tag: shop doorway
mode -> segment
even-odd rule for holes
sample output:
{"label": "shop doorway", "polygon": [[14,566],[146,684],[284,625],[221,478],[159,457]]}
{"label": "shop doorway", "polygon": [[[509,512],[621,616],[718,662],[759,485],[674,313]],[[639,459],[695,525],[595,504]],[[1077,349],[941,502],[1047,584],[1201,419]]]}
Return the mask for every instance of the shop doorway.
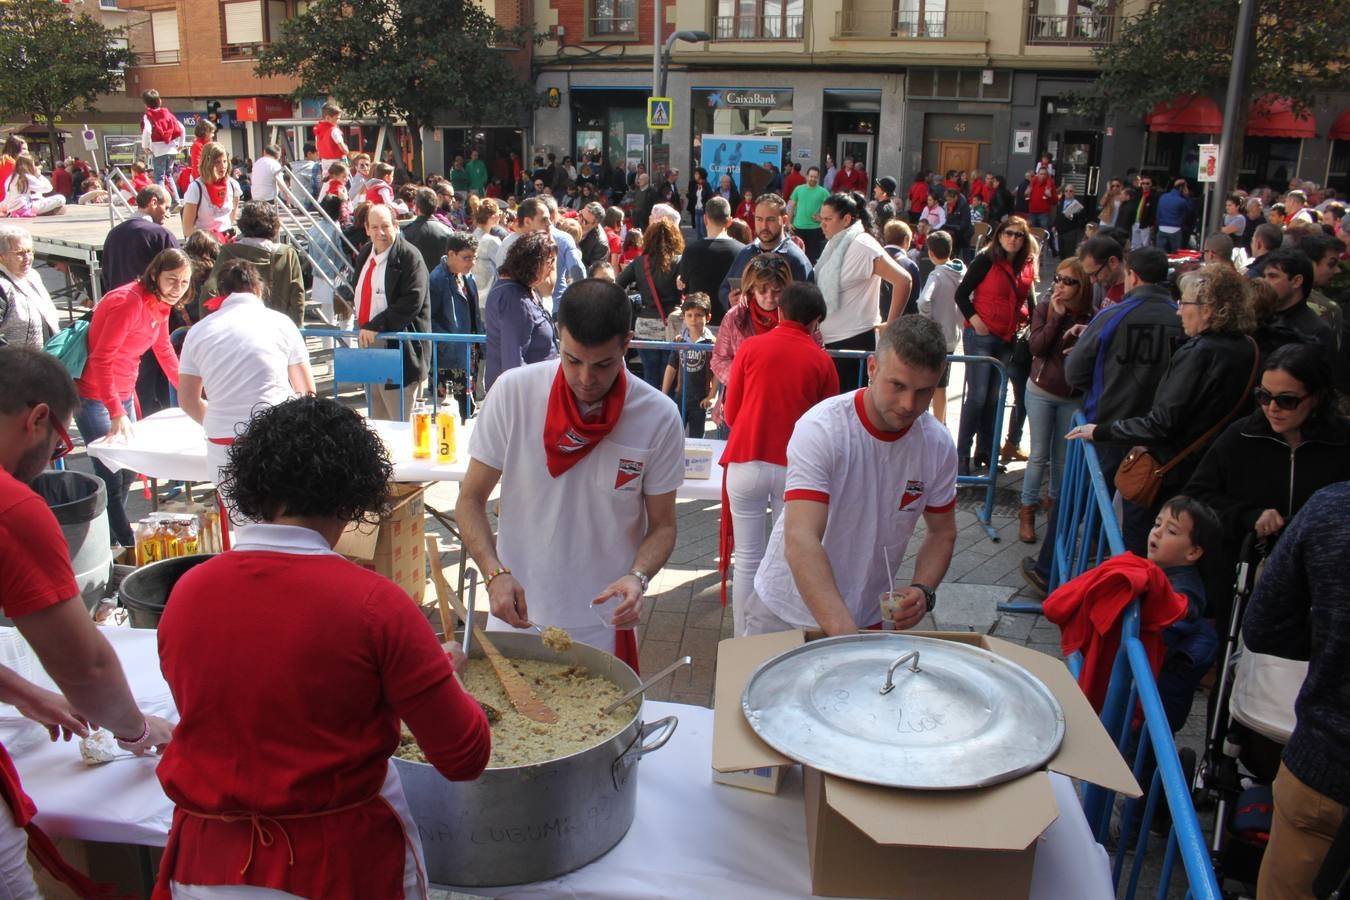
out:
{"label": "shop doorway", "polygon": [[1080,196],[1096,195],[1099,189],[1100,173],[1100,133],[1089,131],[1068,130],[1064,132],[1064,142],[1058,155],[1058,174],[1061,184],[1072,184]]}
{"label": "shop doorway", "polygon": [[844,159],[852,157],[856,166],[869,174],[874,172],[874,156],[875,136],[871,134],[841,134],[837,136],[835,158],[836,164],[842,168]]}
{"label": "shop doorway", "polygon": [[979,161],[979,143],[972,141],[939,141],[939,158],[938,171],[944,174],[949,171],[968,172],[980,168]]}

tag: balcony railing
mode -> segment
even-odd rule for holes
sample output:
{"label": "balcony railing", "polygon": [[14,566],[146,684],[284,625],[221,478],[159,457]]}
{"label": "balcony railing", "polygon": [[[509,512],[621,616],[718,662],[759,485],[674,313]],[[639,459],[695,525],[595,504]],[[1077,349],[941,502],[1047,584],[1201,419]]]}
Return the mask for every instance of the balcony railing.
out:
{"label": "balcony railing", "polygon": [[223,44],[221,50],[221,60],[241,60],[257,58],[268,45],[264,43],[245,43],[243,44]]}
{"label": "balcony railing", "polygon": [[1108,14],[1047,15],[1031,13],[1028,18],[1026,44],[1034,45],[1101,47],[1111,43],[1114,39],[1116,16]]}
{"label": "balcony railing", "polygon": [[177,48],[171,50],[154,50],[143,53],[137,53],[139,65],[168,65],[180,63],[180,52]]}
{"label": "balcony railing", "polygon": [[613,36],[631,37],[637,34],[637,21],[635,16],[604,16],[591,18],[588,23],[590,36],[598,37]]}
{"label": "balcony railing", "polygon": [[836,38],[879,39],[954,40],[982,40],[986,38],[986,13],[981,11],[921,12],[917,9],[888,11],[844,11],[836,13]]}
{"label": "balcony railing", "polygon": [[799,40],[803,37],[804,15],[776,15],[770,14],[758,17],[750,16],[720,16],[715,18],[713,33],[715,40]]}

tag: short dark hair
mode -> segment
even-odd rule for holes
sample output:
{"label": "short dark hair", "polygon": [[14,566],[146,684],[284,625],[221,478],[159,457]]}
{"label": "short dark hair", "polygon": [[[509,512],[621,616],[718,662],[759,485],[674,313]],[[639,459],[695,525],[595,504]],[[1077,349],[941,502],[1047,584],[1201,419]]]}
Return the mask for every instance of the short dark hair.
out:
{"label": "short dark hair", "polygon": [[516,213],[518,221],[528,218],[533,219],[543,214],[549,214],[549,210],[547,204],[541,199],[537,197],[531,197],[524,200],[518,205]]}
{"label": "short dark hair", "polygon": [[1304,299],[1309,297],[1313,289],[1314,269],[1312,260],[1302,250],[1291,248],[1282,248],[1269,254],[1265,262],[1265,269],[1275,268],[1292,280],[1295,276],[1302,276],[1301,292]]}
{"label": "short dark hair", "polygon": [[925,316],[910,315],[900,317],[886,326],[879,335],[877,346],[877,356],[887,352],[894,353],[907,364],[931,371],[942,372],[946,365],[947,353],[945,339],[939,326]]}
{"label": "short dark hair", "polygon": [[18,345],[0,346],[0,414],[9,415],[25,412],[30,404],[45,403],[51,408],[53,417],[64,424],[82,403],[70,374],[56,357],[38,348]]}
{"label": "short dark hair", "polygon": [[427,187],[417,187],[414,194],[414,201],[417,212],[420,216],[430,217],[436,210],[438,203],[436,191]]}
{"label": "short dark hair", "polygon": [[477,251],[479,244],[478,238],[470,232],[466,232],[454,231],[447,239],[447,253],[458,253],[467,250]]}
{"label": "short dark hair", "polygon": [[1149,246],[1133,249],[1126,258],[1126,266],[1143,284],[1161,284],[1167,281],[1169,270],[1167,254],[1161,248]]}
{"label": "short dark hair", "polygon": [[136,206],[140,209],[145,209],[153,200],[158,199],[167,204],[171,199],[168,190],[161,185],[156,184],[152,184],[142,188],[137,192],[135,200]]}
{"label": "short dark hair", "polygon": [[319,205],[323,212],[336,223],[341,219],[341,214],[343,202],[340,196],[333,194],[326,194],[320,201]]}
{"label": "short dark hair", "polygon": [[146,107],[154,109],[162,106],[162,101],[160,93],[155,88],[143,91],[142,96],[143,102]]}
{"label": "short dark hair", "polygon": [[1177,494],[1162,505],[1160,512],[1169,512],[1178,519],[1183,513],[1189,515],[1192,521],[1192,528],[1190,538],[1192,545],[1199,548],[1202,554],[1202,559],[1212,559],[1222,545],[1223,527],[1217,514],[1211,506],[1199,500],[1183,494]]}
{"label": "short dark hair", "polygon": [[184,251],[176,248],[166,248],[158,253],[150,262],[138,280],[142,288],[158,296],[158,278],[165,272],[187,267],[191,270],[191,260]]}
{"label": "short dark hair", "polygon": [[548,232],[528,232],[520,235],[510,246],[498,272],[500,277],[513,280],[525,285],[532,285],[540,268],[546,259],[557,256],[557,248]]}
{"label": "short dark hair", "polygon": [[256,266],[244,258],[236,258],[227,261],[222,265],[217,277],[217,285],[220,294],[225,295],[241,292],[251,293],[265,299],[266,293],[266,286]]}
{"label": "short dark hair", "polygon": [[1253,240],[1259,238],[1265,248],[1269,251],[1279,250],[1284,240],[1283,231],[1280,227],[1268,222],[1264,222],[1253,231]]}
{"label": "short dark hair", "polygon": [[732,212],[730,204],[725,198],[718,196],[710,199],[704,207],[704,214],[708,220],[724,228],[730,221],[732,217]]}
{"label": "short dark hair", "polygon": [[1315,265],[1320,262],[1329,254],[1333,254],[1338,257],[1346,251],[1346,243],[1339,238],[1324,233],[1322,234],[1309,234],[1301,237],[1298,242],[1298,246]]}
{"label": "short dark hair", "polygon": [[385,510],[393,468],[383,442],[356,412],[329,398],[307,396],[294,398],[256,412],[230,448],[221,486],[244,517],[268,522],[282,515],[324,517],[344,522],[377,521]]}
{"label": "short dark hair", "polygon": [[245,237],[275,240],[280,232],[281,222],[274,206],[268,202],[252,201],[241,204],[237,224],[241,236]]}
{"label": "short dark hair", "polygon": [[588,277],[569,286],[559,301],[556,316],[558,327],[583,346],[592,347],[600,346],[617,338],[626,340],[632,328],[632,304],[624,290],[613,283]]}
{"label": "short dark hair", "polygon": [[953,244],[951,236],[947,232],[939,230],[928,235],[926,244],[930,253],[940,259],[951,259]]}
{"label": "short dark hair", "polygon": [[776,207],[780,214],[786,210],[786,201],[778,194],[769,192],[759,195],[755,200],[755,206],[767,204]]}
{"label": "short dark hair", "polygon": [[1112,238],[1099,235],[1088,240],[1079,247],[1078,254],[1080,258],[1091,258],[1095,262],[1104,266],[1110,258],[1123,259],[1122,245]]}
{"label": "short dark hair", "polygon": [[827,308],[822,292],[814,283],[801,281],[794,281],[785,287],[780,295],[779,310],[782,318],[807,326],[826,317]]}
{"label": "short dark hair", "polygon": [[1276,370],[1285,372],[1300,382],[1304,388],[1316,401],[1310,417],[1325,424],[1337,418],[1337,407],[1331,358],[1322,345],[1315,343],[1291,342],[1280,346],[1269,354],[1262,371]]}
{"label": "short dark hair", "polygon": [[692,309],[696,309],[701,311],[706,315],[711,315],[711,301],[708,295],[702,292],[689,292],[685,297],[681,305],[681,312],[686,312]]}

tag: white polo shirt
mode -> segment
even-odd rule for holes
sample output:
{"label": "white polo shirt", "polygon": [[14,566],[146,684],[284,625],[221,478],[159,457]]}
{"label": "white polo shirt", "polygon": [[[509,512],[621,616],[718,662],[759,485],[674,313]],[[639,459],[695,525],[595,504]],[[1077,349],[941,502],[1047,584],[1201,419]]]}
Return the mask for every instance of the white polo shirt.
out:
{"label": "white polo shirt", "polygon": [[254,201],[273,201],[278,197],[277,178],[284,168],[282,164],[277,158],[264,154],[255,161],[251,171],[251,196]]}
{"label": "white polo shirt", "polygon": [[[822,401],[798,420],[788,447],[785,501],[804,500],[829,504],[823,543],[841,596],[859,628],[880,622],[880,595],[890,587],[885,559],[897,568],[922,513],[951,511],[956,501],[957,456],[951,434],[928,412],[903,433],[892,434],[876,430],[866,418],[863,388]],[[766,607],[783,621],[798,627],[818,627],[798,591],[785,556],[785,514],[778,517],[755,580],[755,592]]]}
{"label": "white polo shirt", "polygon": [[[469,456],[502,472],[497,550],[501,562],[524,587],[530,619],[541,627],[552,625],[567,629],[574,638],[613,653],[613,631],[605,629],[589,603],[607,586],[629,571],[648,528],[644,497],[676,491],[684,477],[684,439],[679,411],[671,400],[631,374],[626,376],[627,391],[621,417],[612,431],[568,471],[554,479],[547,469],[543,438],[549,393],[561,363],[557,359],[508,370],[498,378],[479,412],[469,443]],[[499,630],[511,627],[494,617],[488,627]]]}
{"label": "white polo shirt", "polygon": [[845,252],[838,289],[821,287],[838,295],[831,297],[827,292],[828,315],[820,324],[822,339],[828,344],[867,332],[881,323],[879,302],[881,279],[875,272],[875,260],[887,252],[871,235],[863,233],[853,240]]}
{"label": "white polo shirt", "polygon": [[307,354],[303,339],[294,323],[283,313],[267,308],[257,296],[247,293],[232,293],[216,312],[205,317],[188,331],[179,362],[179,373],[201,377],[208,400],[204,429],[208,438],[236,437],[238,425],[247,423],[256,410],[277,404],[294,396],[288,373],[289,366],[307,361]]}

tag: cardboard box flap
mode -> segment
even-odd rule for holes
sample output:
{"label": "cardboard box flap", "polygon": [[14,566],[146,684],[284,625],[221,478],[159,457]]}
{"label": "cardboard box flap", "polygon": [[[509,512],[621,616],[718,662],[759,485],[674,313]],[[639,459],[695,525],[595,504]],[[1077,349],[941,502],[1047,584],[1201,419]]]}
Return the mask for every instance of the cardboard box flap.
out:
{"label": "cardboard box flap", "polygon": [[879,844],[1017,851],[1027,848],[1058,816],[1058,808],[1048,776],[1041,771],[991,787],[964,791],[920,791],[891,789],[825,775],[825,799],[829,806]]}
{"label": "cardboard box flap", "polygon": [[714,732],[712,768],[719,772],[742,771],[769,766],[792,765],[794,761],[772,749],[759,738],[746,720],[741,707],[741,695],[751,675],[764,662],[803,643],[805,638],[801,631],[788,631],[720,641],[718,650],[714,702]]}
{"label": "cardboard box flap", "polygon": [[[382,525],[355,522],[348,525],[343,532],[334,548],[335,552],[350,559],[365,563],[374,562],[379,537]],[[390,504],[387,519],[396,518],[403,509],[422,495],[423,486],[418,484],[390,484]]]}
{"label": "cardboard box flap", "polygon": [[1076,779],[1084,780],[1132,798],[1140,797],[1142,792],[1130,768],[1105,730],[1099,725],[1096,713],[1063,662],[1047,655],[998,638],[984,637],[988,648],[1029,670],[1048,687],[1061,703],[1066,719],[1066,735],[1058,752],[1047,765],[1048,769]]}

